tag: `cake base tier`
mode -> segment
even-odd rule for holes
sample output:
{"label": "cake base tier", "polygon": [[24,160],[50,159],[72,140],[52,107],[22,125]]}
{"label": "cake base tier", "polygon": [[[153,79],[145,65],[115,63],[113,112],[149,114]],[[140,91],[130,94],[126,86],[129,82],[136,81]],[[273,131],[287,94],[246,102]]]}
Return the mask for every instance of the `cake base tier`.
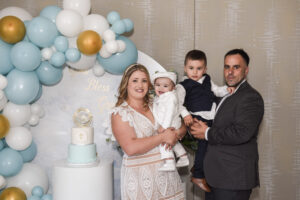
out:
{"label": "cake base tier", "polygon": [[82,145],[84,146],[80,145],[69,144],[68,149],[68,162],[72,164],[84,164],[91,163],[95,162],[97,158],[96,151],[96,144]]}
{"label": "cake base tier", "polygon": [[53,199],[58,200],[81,200],[85,199],[92,200],[101,200],[99,199],[108,200],[113,200],[113,162],[111,161],[102,160],[96,165],[87,166],[83,167],[75,167],[71,166],[64,160],[56,163],[53,168]]}

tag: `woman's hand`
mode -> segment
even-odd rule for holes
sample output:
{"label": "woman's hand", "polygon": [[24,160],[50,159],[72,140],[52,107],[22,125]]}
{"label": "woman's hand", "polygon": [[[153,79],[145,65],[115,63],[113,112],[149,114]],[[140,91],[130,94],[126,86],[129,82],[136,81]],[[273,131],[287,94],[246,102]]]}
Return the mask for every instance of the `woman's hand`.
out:
{"label": "woman's hand", "polygon": [[162,136],[162,142],[167,145],[166,147],[170,149],[175,145],[177,141],[177,137],[176,130],[173,128],[168,128],[167,130],[166,128],[162,134],[161,132]]}

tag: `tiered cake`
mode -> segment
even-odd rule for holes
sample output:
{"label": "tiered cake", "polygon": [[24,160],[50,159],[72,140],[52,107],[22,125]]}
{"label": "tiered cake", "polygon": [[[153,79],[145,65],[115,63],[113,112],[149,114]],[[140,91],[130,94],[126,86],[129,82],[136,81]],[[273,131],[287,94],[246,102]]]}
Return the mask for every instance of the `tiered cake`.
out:
{"label": "tiered cake", "polygon": [[71,139],[71,143],[68,147],[68,156],[67,161],[63,160],[56,163],[53,169],[53,199],[58,200],[80,200],[84,199],[93,200],[98,200],[102,199],[109,200],[113,200],[113,172],[112,161],[107,161],[103,160],[99,161],[96,151],[96,144],[94,144],[94,137],[93,126],[91,128],[92,116],[88,110],[80,107],[74,115],[73,120],[77,127],[72,128]]}

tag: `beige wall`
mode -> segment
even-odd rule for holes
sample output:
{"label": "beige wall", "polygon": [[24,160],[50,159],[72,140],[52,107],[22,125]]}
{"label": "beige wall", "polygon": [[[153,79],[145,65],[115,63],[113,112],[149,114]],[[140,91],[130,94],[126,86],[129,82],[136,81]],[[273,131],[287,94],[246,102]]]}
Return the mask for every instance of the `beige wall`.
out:
{"label": "beige wall", "polygon": [[[228,50],[236,47],[245,49],[251,57],[250,66],[249,82],[262,94],[265,102],[265,114],[259,137],[260,169],[261,187],[253,192],[252,199],[279,200],[283,199],[288,200],[300,199],[300,53],[300,0],[222,0],[133,0],[129,1],[117,0],[92,0],[92,13],[97,13],[106,16],[109,11],[116,10],[124,17],[132,19],[135,24],[134,32],[130,36],[138,48],[155,59],[167,69],[175,69],[181,76],[183,72],[182,67],[185,53],[194,48],[203,49],[208,55],[208,72],[217,84],[223,84],[222,70],[223,56]],[[39,11],[47,5],[62,5],[62,0],[0,0],[0,9],[10,6],[17,6],[25,8],[34,16],[38,15]],[[188,186],[188,199],[202,199],[202,193],[197,190],[192,195],[193,188]],[[183,178],[188,180],[187,174]]]}

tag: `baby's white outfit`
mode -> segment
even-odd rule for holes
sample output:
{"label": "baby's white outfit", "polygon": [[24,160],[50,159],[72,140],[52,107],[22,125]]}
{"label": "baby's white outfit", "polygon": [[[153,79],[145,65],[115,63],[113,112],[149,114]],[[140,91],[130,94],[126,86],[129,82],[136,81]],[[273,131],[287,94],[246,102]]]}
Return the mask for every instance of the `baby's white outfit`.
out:
{"label": "baby's white outfit", "polygon": [[[178,101],[176,90],[172,90],[174,91],[165,92],[165,93],[155,97],[154,99],[153,106],[153,114],[156,120],[156,128],[162,127],[166,129],[170,127],[174,127],[176,129],[180,128],[181,126],[180,109],[181,107]],[[162,160],[163,159],[170,158],[174,158],[174,156],[173,152],[174,151],[177,157],[178,157],[182,156],[186,154],[186,152],[182,145],[178,142],[177,142],[173,148],[173,150],[167,150],[165,149],[165,145],[160,145],[160,151]],[[187,157],[184,161],[179,159],[176,165],[178,167],[188,166],[189,163]],[[174,159],[170,159],[172,160],[165,160],[170,162],[173,161],[173,163],[174,167],[169,169],[170,168],[166,168],[166,171],[170,171],[175,170],[175,164]],[[164,171],[164,169],[161,170]]]}

